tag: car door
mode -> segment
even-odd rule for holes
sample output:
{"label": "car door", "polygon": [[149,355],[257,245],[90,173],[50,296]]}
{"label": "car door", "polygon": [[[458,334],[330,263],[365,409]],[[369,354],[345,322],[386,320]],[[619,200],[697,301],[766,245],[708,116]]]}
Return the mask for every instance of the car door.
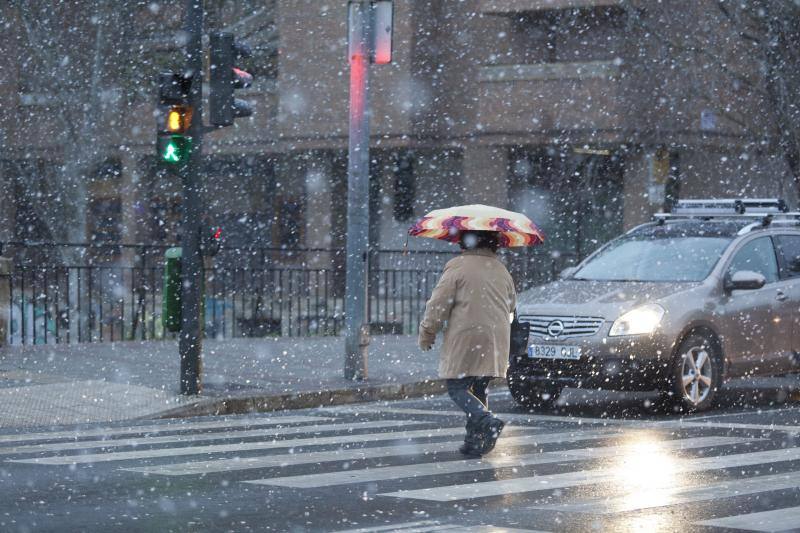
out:
{"label": "car door", "polygon": [[779,270],[777,258],[771,237],[763,236],[745,242],[735,251],[725,270],[726,278],[739,271],[752,271],[762,274],[766,280],[765,286],[760,289],[750,290],[739,290],[726,292],[722,302],[723,325],[722,330],[726,353],[730,363],[729,371],[732,376],[774,373],[779,365],[781,354],[788,350],[788,338],[791,330],[790,321],[780,320],[779,305],[776,286],[779,280]]}
{"label": "car door", "polygon": [[782,319],[791,324],[789,347],[791,354],[784,361],[783,370],[795,370],[800,362],[800,306],[800,233],[777,235],[775,239],[780,268],[781,282],[780,292],[777,296],[781,302],[781,313]]}

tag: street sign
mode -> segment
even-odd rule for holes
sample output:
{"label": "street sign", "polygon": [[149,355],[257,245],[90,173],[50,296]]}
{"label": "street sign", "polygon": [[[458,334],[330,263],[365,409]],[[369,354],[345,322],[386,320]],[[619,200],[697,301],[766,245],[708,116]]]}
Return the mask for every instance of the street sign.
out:
{"label": "street sign", "polygon": [[[376,0],[368,1],[351,0],[348,4],[348,58],[352,60],[353,56],[361,52],[361,44],[364,40],[369,49],[370,62],[376,64],[386,64],[391,63],[392,57],[393,27],[393,0]],[[362,10],[367,6],[370,20],[366,20],[362,15]]]}
{"label": "street sign", "polygon": [[391,63],[392,57],[393,23],[393,1],[378,1],[373,3],[372,11],[374,19],[373,22],[373,39],[372,62],[376,64],[386,64]]}

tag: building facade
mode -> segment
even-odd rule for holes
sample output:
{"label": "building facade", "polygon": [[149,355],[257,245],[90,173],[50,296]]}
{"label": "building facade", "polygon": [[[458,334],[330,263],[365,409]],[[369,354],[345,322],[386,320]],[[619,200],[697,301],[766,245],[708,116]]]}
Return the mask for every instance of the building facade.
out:
{"label": "building facade", "polygon": [[[712,0],[396,0],[393,64],[371,68],[371,240],[382,249],[402,249],[409,224],[430,209],[465,203],[487,203],[524,212],[540,224],[550,239],[542,252],[551,256],[583,257],[606,240],[643,221],[679,197],[780,196],[797,203],[790,174],[776,143],[774,111],[763,94],[760,57],[743,44],[738,30]],[[254,102],[255,114],[206,137],[206,195],[210,217],[224,228],[227,244],[319,248],[344,248],[347,181],[348,78],[345,0],[230,1],[208,1],[210,27],[234,31],[256,45],[249,66],[258,81],[241,96]],[[180,185],[178,178],[159,168],[154,156],[155,73],[178,60],[160,51],[157,35],[167,27],[178,30],[180,17],[167,11],[168,1],[130,8],[138,27],[125,38],[141,47],[146,69],[110,78],[104,118],[93,126],[94,164],[86,166],[85,239],[103,242],[175,243],[179,235]],[[26,35],[3,38],[2,129],[0,179],[3,189],[0,241],[52,238],[29,185],[63,164],[65,135],[49,116],[56,106],[25,79]],[[411,248],[447,248],[439,243],[410,242]],[[131,79],[135,79],[141,96],[126,98]],[[125,105],[115,105],[114,91],[122,91]]]}

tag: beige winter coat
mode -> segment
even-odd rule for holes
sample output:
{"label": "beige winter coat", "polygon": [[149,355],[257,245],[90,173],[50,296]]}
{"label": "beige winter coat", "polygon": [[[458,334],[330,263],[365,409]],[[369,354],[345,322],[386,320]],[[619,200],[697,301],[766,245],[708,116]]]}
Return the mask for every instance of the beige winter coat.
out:
{"label": "beige winter coat", "polygon": [[516,294],[512,278],[505,267],[492,251],[482,249],[465,251],[459,256],[448,262],[426,306],[425,314],[420,326],[419,343],[423,350],[432,345],[437,333],[444,328],[444,339],[440,354],[439,377],[446,379],[460,378],[467,376],[484,376],[505,377],[508,365],[510,334],[510,315],[516,307]]}

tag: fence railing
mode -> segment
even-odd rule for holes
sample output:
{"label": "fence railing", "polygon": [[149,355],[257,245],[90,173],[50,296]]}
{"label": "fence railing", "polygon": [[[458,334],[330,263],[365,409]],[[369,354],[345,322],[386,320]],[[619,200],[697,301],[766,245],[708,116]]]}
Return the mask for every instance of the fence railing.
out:
{"label": "fence railing", "polygon": [[[73,247],[69,254],[62,253],[66,245],[5,243],[2,249],[13,259],[10,273],[0,276],[0,295],[8,294],[7,302],[0,302],[0,309],[7,309],[8,344],[42,344],[167,339],[175,336],[162,328],[163,253],[166,246],[123,245]],[[338,335],[344,327],[344,250],[252,249],[224,249],[206,270],[203,309],[206,337],[217,338],[280,336]],[[383,250],[372,253],[368,268],[368,317],[373,333],[415,334],[428,298],[447,260],[455,256],[456,252],[405,252],[398,250]],[[550,280],[560,269],[574,261],[570,256],[551,257],[532,250],[506,251],[503,258],[517,281],[519,290]]]}

